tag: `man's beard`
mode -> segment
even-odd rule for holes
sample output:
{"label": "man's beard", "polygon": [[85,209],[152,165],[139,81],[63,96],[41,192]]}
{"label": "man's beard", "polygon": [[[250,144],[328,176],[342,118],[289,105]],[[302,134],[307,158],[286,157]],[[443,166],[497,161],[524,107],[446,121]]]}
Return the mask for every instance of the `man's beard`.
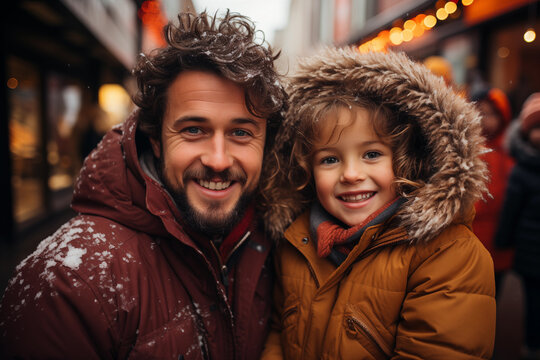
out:
{"label": "man's beard", "polygon": [[[162,153],[159,160],[158,173],[165,188],[173,198],[182,217],[182,222],[198,233],[204,234],[212,238],[226,236],[243,217],[246,209],[254,197],[255,191],[244,191],[239,198],[233,209],[227,213],[220,209],[222,205],[219,201],[211,202],[204,211],[199,211],[190,204],[186,192],[185,188],[178,189],[174,187],[166,176],[164,160]],[[218,173],[202,165],[202,169],[196,170],[186,169],[183,175],[183,183],[195,179],[211,179],[215,177],[220,177],[225,182],[230,180],[239,182],[243,184],[247,181],[244,173],[240,171],[232,171],[228,170]]]}

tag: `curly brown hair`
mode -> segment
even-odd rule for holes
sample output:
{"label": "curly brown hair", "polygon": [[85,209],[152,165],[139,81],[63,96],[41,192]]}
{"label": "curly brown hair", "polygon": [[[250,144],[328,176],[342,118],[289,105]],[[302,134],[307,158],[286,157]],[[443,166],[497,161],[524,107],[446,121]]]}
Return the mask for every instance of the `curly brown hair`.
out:
{"label": "curly brown hair", "polygon": [[[426,143],[416,122],[387,105],[368,98],[340,94],[336,97],[312,99],[304,104],[290,104],[296,108],[297,117],[294,121],[294,135],[292,141],[288,144],[282,144],[281,148],[274,151],[271,166],[275,169],[267,188],[267,201],[272,202],[272,188],[287,187],[291,193],[298,192],[297,200],[306,204],[312,201],[316,196],[312,174],[312,158],[314,154],[314,142],[320,138],[320,131],[329,119],[334,117],[328,115],[337,114],[339,108],[349,109],[352,115],[359,108],[365,109],[370,115],[369,120],[378,136],[391,147],[393,169],[395,176],[394,184],[397,194],[406,197],[416,189],[422,187],[429,176],[426,155]],[[349,124],[345,124],[340,130],[344,132],[356,117],[352,116]],[[336,123],[333,131],[338,131],[338,127]]]}
{"label": "curly brown hair", "polygon": [[199,70],[213,72],[241,86],[245,91],[246,106],[253,115],[267,119],[267,131],[265,149],[269,148],[273,143],[277,130],[281,124],[287,104],[286,95],[274,66],[274,62],[280,53],[273,54],[271,47],[264,41],[264,37],[260,39],[252,21],[247,17],[227,11],[221,19],[203,12],[198,15],[184,13],[178,14],[178,24],[169,23],[163,28],[167,47],[157,49],[148,56],[141,54],[133,71],[137,79],[138,91],[132,99],[139,108],[139,129],[153,139],[160,140],[162,122],[166,105],[168,89],[179,73],[188,70]]}

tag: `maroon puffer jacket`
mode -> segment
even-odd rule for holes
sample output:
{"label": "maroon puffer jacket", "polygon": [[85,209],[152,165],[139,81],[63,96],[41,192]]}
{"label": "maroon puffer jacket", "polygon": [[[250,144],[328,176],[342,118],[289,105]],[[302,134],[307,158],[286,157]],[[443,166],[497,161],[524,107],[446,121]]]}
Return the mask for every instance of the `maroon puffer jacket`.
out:
{"label": "maroon puffer jacket", "polygon": [[[252,224],[241,245],[229,259],[229,278],[234,294],[232,301],[228,298],[215,251],[210,251],[208,243],[197,243],[183,231],[176,206],[164,189],[141,169],[136,153],[136,113],[122,125],[109,132],[94,152],[87,158],[76,187],[72,207],[81,213],[40,244],[37,250],[20,264],[5,293],[0,306],[0,357],[41,358],[130,359],[258,359],[266,334],[270,311],[271,285],[270,267],[266,265],[271,245],[261,234],[256,224]],[[138,146],[144,139],[137,135]]]}

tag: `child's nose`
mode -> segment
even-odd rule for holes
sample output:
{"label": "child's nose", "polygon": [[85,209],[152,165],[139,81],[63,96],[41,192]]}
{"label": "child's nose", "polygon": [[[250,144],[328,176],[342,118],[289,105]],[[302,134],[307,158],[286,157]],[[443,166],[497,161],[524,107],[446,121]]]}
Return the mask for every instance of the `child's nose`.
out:
{"label": "child's nose", "polygon": [[226,140],[224,136],[219,134],[215,134],[207,144],[207,149],[206,147],[205,152],[201,157],[201,163],[206,166],[211,168],[216,172],[221,172],[232,166],[233,162],[233,158],[229,152]]}
{"label": "child's nose", "polygon": [[361,162],[347,162],[344,167],[340,180],[343,182],[352,183],[359,181],[365,180],[366,176],[365,167]]}

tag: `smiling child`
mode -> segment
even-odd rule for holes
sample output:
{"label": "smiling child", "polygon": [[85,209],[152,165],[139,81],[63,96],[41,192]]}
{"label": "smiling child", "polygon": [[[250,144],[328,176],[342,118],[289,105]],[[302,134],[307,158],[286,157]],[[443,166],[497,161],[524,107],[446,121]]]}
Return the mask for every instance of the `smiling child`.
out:
{"label": "smiling child", "polygon": [[471,230],[475,203],[485,191],[486,167],[480,158],[483,148],[479,112],[424,67],[403,55],[390,52],[361,54],[352,48],[326,50],[304,61],[291,81],[288,123],[277,142],[283,145],[275,151],[276,173],[273,190],[266,195],[281,200],[281,205],[267,215],[277,224],[275,230],[288,225],[287,219],[297,217],[285,231],[276,254],[275,312],[272,331],[265,346],[264,359],[377,359],[398,358],[431,359],[489,359],[493,349],[495,324],[494,271],[490,255]]}

